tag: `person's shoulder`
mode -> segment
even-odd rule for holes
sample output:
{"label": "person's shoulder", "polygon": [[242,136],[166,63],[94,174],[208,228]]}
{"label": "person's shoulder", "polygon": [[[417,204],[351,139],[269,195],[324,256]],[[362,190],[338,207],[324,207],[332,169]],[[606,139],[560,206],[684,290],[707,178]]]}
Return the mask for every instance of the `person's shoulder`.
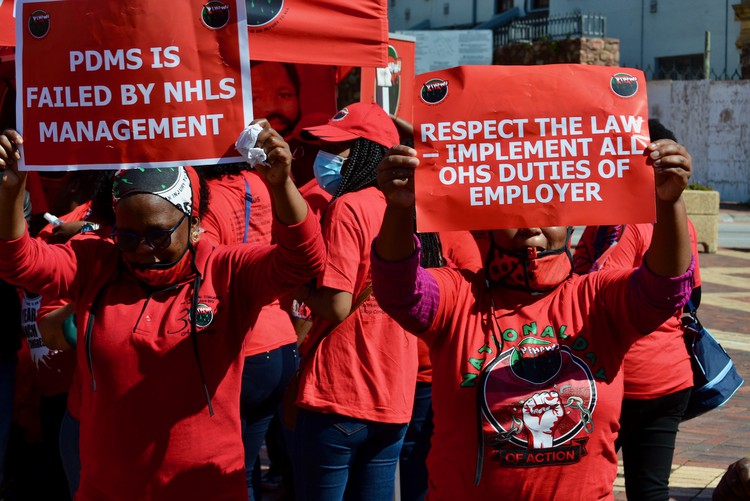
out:
{"label": "person's shoulder", "polygon": [[333,201],[329,206],[326,212],[326,216],[332,219],[349,219],[353,218],[358,220],[363,215],[368,214],[372,214],[380,218],[385,210],[386,203],[384,195],[376,188],[372,187],[343,195]]}
{"label": "person's shoulder", "polygon": [[471,290],[473,295],[478,295],[487,290],[487,285],[483,269],[477,270],[464,269],[448,266],[437,268],[429,268],[427,270],[439,284],[447,285],[449,284],[454,288],[461,288]]}

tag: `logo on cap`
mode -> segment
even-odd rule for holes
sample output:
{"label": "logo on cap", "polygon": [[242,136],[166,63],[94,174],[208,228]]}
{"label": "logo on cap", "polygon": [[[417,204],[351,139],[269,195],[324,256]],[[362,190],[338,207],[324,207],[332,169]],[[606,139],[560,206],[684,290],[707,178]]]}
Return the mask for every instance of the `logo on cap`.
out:
{"label": "logo on cap", "polygon": [[36,10],[29,16],[28,25],[29,33],[34,37],[38,39],[44,38],[48,34],[50,27],[50,15],[42,10]]}
{"label": "logo on cap", "polygon": [[422,86],[420,93],[420,97],[426,104],[438,104],[446,98],[448,94],[448,81],[440,79],[431,79]]}
{"label": "logo on cap", "polygon": [[331,120],[332,121],[339,121],[343,120],[346,116],[348,116],[349,112],[348,108],[344,108],[339,111],[334,116]]}
{"label": "logo on cap", "polygon": [[628,97],[632,97],[638,91],[638,79],[630,74],[624,73],[618,73],[613,75],[610,82],[610,86],[613,92],[619,96],[627,98]]}
{"label": "logo on cap", "polygon": [[208,2],[203,6],[201,14],[201,19],[206,26],[212,29],[220,29],[227,25],[230,17],[231,7],[218,0],[213,0]]}
{"label": "logo on cap", "polygon": [[282,10],[284,5],[284,0],[253,0],[249,2],[246,2],[247,14],[247,23],[249,27],[260,27],[269,23],[278,17]]}

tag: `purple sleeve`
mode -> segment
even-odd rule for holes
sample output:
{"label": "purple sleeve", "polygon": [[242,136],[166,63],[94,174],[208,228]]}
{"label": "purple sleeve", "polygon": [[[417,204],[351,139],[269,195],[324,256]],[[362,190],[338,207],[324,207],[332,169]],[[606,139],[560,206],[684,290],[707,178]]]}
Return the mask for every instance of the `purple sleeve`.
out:
{"label": "purple sleeve", "polygon": [[627,294],[630,311],[636,311],[640,313],[632,317],[632,323],[640,333],[650,333],[665,321],[665,312],[667,313],[667,317],[684,306],[690,298],[694,284],[693,275],[695,267],[695,256],[692,256],[690,266],[684,274],[676,277],[661,277],[649,270],[644,259],[641,265],[631,276],[628,286]]}
{"label": "purple sleeve", "polygon": [[439,290],[437,282],[427,271],[419,265],[420,257],[420,250],[419,239],[415,236],[416,250],[412,256],[403,261],[397,262],[390,262],[380,259],[377,255],[374,241],[371,250],[371,268],[373,292],[380,307],[406,330],[415,333],[423,332],[430,326],[437,312],[439,303]]}

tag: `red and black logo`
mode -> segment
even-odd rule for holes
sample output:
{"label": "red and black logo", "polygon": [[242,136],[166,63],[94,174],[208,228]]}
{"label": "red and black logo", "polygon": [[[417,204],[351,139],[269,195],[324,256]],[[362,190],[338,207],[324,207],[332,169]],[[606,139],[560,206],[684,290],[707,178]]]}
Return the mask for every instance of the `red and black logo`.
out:
{"label": "red and black logo", "polygon": [[212,323],[214,316],[213,310],[210,306],[203,303],[198,303],[196,310],[196,326],[200,328],[206,328]]}
{"label": "red and black logo", "polygon": [[638,79],[630,74],[624,73],[618,73],[611,78],[610,85],[613,92],[619,96],[627,98],[635,95],[638,89]]}
{"label": "red and black logo", "polygon": [[229,5],[217,0],[213,0],[206,3],[203,7],[201,14],[201,19],[206,26],[212,29],[219,29],[225,27],[228,23],[230,18],[231,8]]}
{"label": "red and black logo", "polygon": [[331,120],[332,121],[338,121],[342,120],[347,116],[348,116],[349,112],[348,108],[344,108],[339,111],[334,116]]}
{"label": "red and black logo", "polygon": [[420,97],[426,104],[437,104],[444,100],[448,94],[448,81],[440,79],[433,79],[426,82],[422,87],[420,93]]}
{"label": "red and black logo", "polygon": [[34,37],[38,39],[44,38],[48,34],[50,27],[50,15],[42,10],[36,10],[30,16],[28,22],[29,33]]}
{"label": "red and black logo", "polygon": [[246,2],[247,16],[247,22],[249,27],[260,27],[269,23],[278,17],[282,10],[284,5],[284,0],[251,0]]}

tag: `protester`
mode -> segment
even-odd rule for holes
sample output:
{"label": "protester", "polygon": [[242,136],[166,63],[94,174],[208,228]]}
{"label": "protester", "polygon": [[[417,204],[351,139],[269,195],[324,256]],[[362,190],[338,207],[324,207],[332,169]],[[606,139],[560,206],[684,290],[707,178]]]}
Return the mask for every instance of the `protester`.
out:
{"label": "protester", "polygon": [[[37,368],[40,389],[47,387],[66,397],[61,402],[64,406],[53,422],[47,426],[49,430],[45,441],[56,445],[49,450],[60,458],[70,498],[73,499],[80,483],[80,454],[79,450],[80,424],[80,368],[76,363],[77,334],[73,303],[54,297],[38,297],[32,302],[27,299],[28,306],[36,305],[38,309],[35,322],[31,319],[29,328],[42,338],[43,346],[36,347],[46,358]],[[94,186],[83,186],[84,193],[94,198],[83,200],[76,191],[70,194],[81,203],[71,211],[61,215],[54,224],[50,223],[38,233],[37,238],[48,243],[65,243],[73,239],[88,238],[92,236],[107,238],[114,223],[114,214],[112,210],[112,183],[114,171],[92,171],[95,176],[87,178]],[[63,499],[62,495],[57,494],[51,497]]]}
{"label": "protester", "polygon": [[115,224],[111,242],[95,238],[73,241],[68,245],[45,245],[28,238],[20,204],[26,175],[17,168],[23,138],[11,129],[0,136],[0,168],[5,169],[0,199],[0,276],[12,283],[22,283],[32,291],[73,299],[78,323],[78,364],[82,367],[80,423],[81,482],[76,499],[247,499],[240,431],[239,394],[244,353],[242,345],[252,317],[275,297],[315,276],[322,268],[324,247],[317,224],[289,177],[291,156],[285,141],[262,119],[257,145],[268,155],[268,164],[259,167],[274,197],[276,246],[215,246],[200,240],[200,214],[204,208],[195,171],[188,167],[120,170],[113,185]]}
{"label": "protester", "polygon": [[[288,314],[281,307],[279,301],[275,301],[262,308],[258,316],[254,318],[245,339],[245,356],[240,397],[240,412],[249,500],[261,499],[261,473],[259,453],[272,421],[276,415],[286,387],[298,366],[297,337]],[[220,244],[232,244],[245,243],[270,245],[272,238],[272,205],[270,193],[258,172],[245,165],[231,164],[227,166],[213,166],[198,170],[209,186],[211,203],[202,220],[204,236]]]}
{"label": "protester", "polygon": [[427,270],[418,267],[419,253],[410,216],[414,208],[413,172],[419,162],[413,149],[401,146],[393,147],[379,166],[378,181],[388,203],[377,240],[373,243],[372,264],[373,289],[380,305],[406,329],[417,334],[430,345],[433,370],[434,435],[428,462],[430,499],[473,499],[500,495],[509,499],[611,499],[617,464],[614,442],[623,390],[620,364],[629,345],[641,335],[651,332],[685,303],[692,288],[692,262],[684,206],[680,196],[691,174],[691,158],[680,144],[664,140],[650,144],[646,151],[655,171],[658,221],[644,265],[636,270],[603,272],[582,277],[571,274],[570,229],[557,227],[492,230],[489,234],[491,244],[482,273],[446,268]]}
{"label": "protester", "polygon": [[[623,364],[624,380],[624,397],[616,446],[622,449],[627,498],[648,501],[669,499],[669,480],[678,427],[684,415],[693,385],[692,368],[681,323],[681,312],[677,312],[650,335],[637,340],[626,353]],[[652,223],[608,226],[590,226],[585,229],[577,245],[574,256],[574,270],[580,274],[609,269],[630,269],[640,266],[648,249],[654,229]],[[673,133],[657,120],[651,119],[648,127],[652,141],[663,139],[676,140]],[[692,251],[696,265],[694,271],[694,287],[700,287],[695,228],[688,220]]]}
{"label": "protester", "polygon": [[357,103],[342,109],[325,125],[305,129],[322,143],[314,168],[318,183],[334,197],[325,212],[322,227],[328,251],[325,271],[318,278],[316,288],[305,287],[295,292],[295,297],[309,306],[314,315],[313,327],[301,346],[303,365],[297,403],[300,408],[293,436],[292,456],[295,481],[295,493],[299,499],[340,499],[351,496],[365,496],[371,499],[390,499],[393,494],[397,460],[411,412],[417,367],[416,340],[407,334],[378,307],[373,297],[365,292],[370,281],[369,260],[370,243],[377,233],[385,206],[385,198],[375,185],[375,168],[389,147],[398,143],[398,135],[389,116],[378,105]]}

